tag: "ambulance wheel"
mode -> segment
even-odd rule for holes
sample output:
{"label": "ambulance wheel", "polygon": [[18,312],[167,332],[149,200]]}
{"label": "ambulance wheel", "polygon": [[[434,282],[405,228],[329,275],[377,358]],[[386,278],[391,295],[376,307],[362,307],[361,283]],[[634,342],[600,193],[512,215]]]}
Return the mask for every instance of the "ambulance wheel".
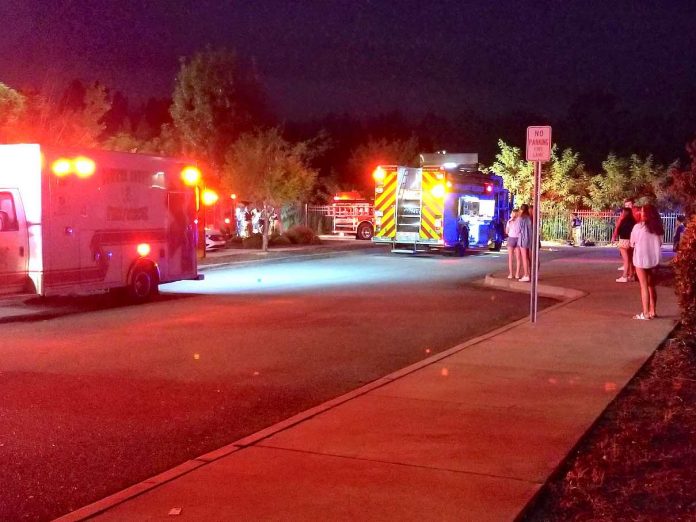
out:
{"label": "ambulance wheel", "polygon": [[130,284],[128,288],[128,295],[131,300],[137,302],[145,302],[158,293],[158,286],[156,274],[152,268],[143,266],[137,266],[133,271]]}
{"label": "ambulance wheel", "polygon": [[371,224],[367,223],[361,223],[357,229],[356,235],[356,239],[363,240],[370,240],[373,235],[373,228]]}

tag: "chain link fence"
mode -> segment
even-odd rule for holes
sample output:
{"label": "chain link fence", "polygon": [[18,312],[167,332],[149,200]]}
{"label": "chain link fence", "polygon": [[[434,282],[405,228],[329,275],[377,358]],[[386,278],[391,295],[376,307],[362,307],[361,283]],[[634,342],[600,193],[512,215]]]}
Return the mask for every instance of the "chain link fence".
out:
{"label": "chain link fence", "polygon": [[[619,213],[590,211],[576,211],[582,222],[583,238],[587,241],[591,241],[598,245],[610,243]],[[571,231],[571,225],[572,211],[558,211],[556,212],[543,212],[541,218],[541,236],[543,240],[571,241]],[[677,215],[676,213],[661,214],[665,232],[663,238],[663,243],[669,243],[673,241]]]}

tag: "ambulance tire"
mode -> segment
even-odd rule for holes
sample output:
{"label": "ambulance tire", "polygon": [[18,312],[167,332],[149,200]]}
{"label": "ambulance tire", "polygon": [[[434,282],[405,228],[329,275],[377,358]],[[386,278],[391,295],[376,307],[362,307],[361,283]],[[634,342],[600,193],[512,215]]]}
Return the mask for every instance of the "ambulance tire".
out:
{"label": "ambulance tire", "polygon": [[356,239],[361,240],[370,240],[373,236],[373,226],[369,223],[363,222],[358,226],[356,234]]}
{"label": "ambulance tire", "polygon": [[131,282],[127,290],[128,296],[131,301],[138,303],[147,301],[158,293],[158,283],[157,276],[153,268],[145,265],[139,265],[134,268],[131,277]]}

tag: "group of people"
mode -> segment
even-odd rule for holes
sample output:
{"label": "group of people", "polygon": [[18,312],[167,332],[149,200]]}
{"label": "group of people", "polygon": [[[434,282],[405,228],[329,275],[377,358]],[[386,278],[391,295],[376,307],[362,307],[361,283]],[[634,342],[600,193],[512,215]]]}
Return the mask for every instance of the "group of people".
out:
{"label": "group of people", "polygon": [[[517,208],[513,209],[511,216],[506,225],[508,257],[508,264],[509,270],[508,279],[517,279],[522,282],[529,282],[530,278],[532,235],[532,218],[529,205],[524,204]],[[514,276],[513,273],[513,264],[514,266]]]}
{"label": "group of people", "polygon": [[[640,285],[642,311],[633,317],[638,320],[649,320],[657,317],[656,312],[657,295],[655,281],[655,269],[660,264],[662,240],[664,233],[664,227],[659,213],[653,205],[647,204],[641,207],[635,206],[633,199],[626,199],[612,236],[612,243],[617,241],[622,260],[622,275],[616,279],[616,283],[628,283],[637,279]],[[684,216],[678,216],[673,248],[676,252],[679,247],[679,242],[684,229]]]}
{"label": "group of people", "polygon": [[[238,237],[245,238],[249,237],[254,234],[262,234],[266,223],[266,218],[264,210],[255,207],[241,206],[241,205],[236,208],[235,215],[237,233]],[[272,235],[276,232],[280,233],[281,224],[278,213],[272,208],[270,208],[270,234]]]}
{"label": "group of people", "polygon": [[[627,199],[616,223],[611,242],[617,242],[622,261],[622,275],[616,279],[616,283],[626,283],[637,280],[640,285],[642,311],[632,318],[639,320],[649,320],[657,317],[656,312],[657,295],[656,291],[655,270],[660,263],[662,240],[664,233],[664,228],[660,214],[653,205],[647,204],[641,207],[634,205],[633,199]],[[532,218],[529,205],[523,205],[513,210],[505,228],[507,238],[509,279],[517,279],[522,282],[530,281],[532,234]],[[571,225],[574,243],[578,245],[582,245],[581,222],[577,214],[573,214]],[[675,232],[673,250],[678,251],[681,236],[685,229],[685,217],[679,215]]]}

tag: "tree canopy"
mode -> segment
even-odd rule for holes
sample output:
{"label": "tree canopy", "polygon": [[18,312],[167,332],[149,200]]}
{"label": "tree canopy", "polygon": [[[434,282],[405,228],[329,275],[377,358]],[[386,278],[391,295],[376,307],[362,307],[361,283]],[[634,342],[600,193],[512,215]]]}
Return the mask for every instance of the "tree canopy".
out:
{"label": "tree canopy", "polygon": [[[279,129],[273,128],[268,130],[261,130],[241,136],[227,151],[221,177],[222,185],[230,191],[243,195],[243,198],[262,205],[266,210],[270,205],[277,210],[284,204],[303,200],[308,196],[317,178],[317,172],[310,167],[310,161],[313,154],[311,142],[290,143],[283,138]],[[268,240],[267,235],[268,227],[264,227],[263,249],[267,249]]]}
{"label": "tree canopy", "polygon": [[223,49],[216,50],[208,49],[193,55],[190,59],[182,58],[179,72],[176,78],[172,104],[170,110],[174,127],[179,135],[185,153],[203,161],[217,169],[222,167],[227,150],[240,136],[266,124],[269,120],[265,98],[261,84],[253,67],[234,52]]}

